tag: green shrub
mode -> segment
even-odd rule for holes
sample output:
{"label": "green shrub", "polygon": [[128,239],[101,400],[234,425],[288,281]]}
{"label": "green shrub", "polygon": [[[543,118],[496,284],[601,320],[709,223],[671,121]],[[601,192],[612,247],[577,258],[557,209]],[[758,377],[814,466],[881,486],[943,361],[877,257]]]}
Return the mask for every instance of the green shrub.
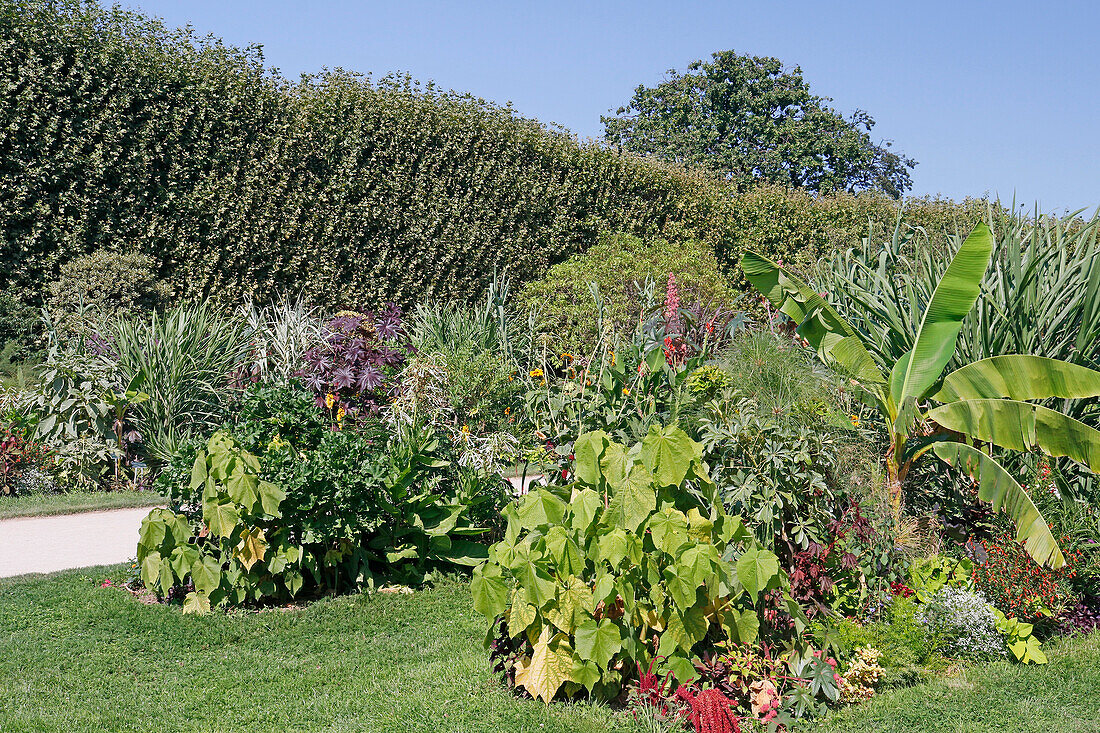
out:
{"label": "green shrub", "polygon": [[42,331],[39,315],[34,308],[24,303],[12,293],[0,291],[0,378],[14,373],[16,365],[39,357]]}
{"label": "green shrub", "polygon": [[447,369],[447,382],[451,406],[458,424],[467,426],[473,431],[482,434],[514,430],[514,422],[511,416],[521,406],[525,390],[522,382],[513,379],[513,365],[500,355],[489,352],[470,349],[460,349],[442,355]]}
{"label": "green shrub", "polygon": [[167,284],[157,279],[154,270],[156,263],[151,256],[134,252],[124,253],[107,250],[99,250],[77,257],[62,264],[58,278],[49,285],[47,303],[51,316],[62,330],[69,332],[79,329],[94,329],[97,322],[137,317],[166,302],[169,294]]}
{"label": "green shrub", "polygon": [[518,296],[520,307],[538,311],[542,320],[542,330],[552,336],[554,347],[559,351],[587,353],[599,339],[598,326],[600,314],[589,285],[593,282],[598,289],[605,326],[618,335],[626,334],[652,314],[644,311],[646,300],[638,295],[649,280],[656,289],[654,304],[663,302],[669,273],[676,275],[681,300],[685,305],[697,301],[729,308],[735,299],[719,269],[711,247],[697,241],[671,242],[661,239],[645,239],[620,233],[612,235],[601,235],[600,242],[583,253],[550,268],[544,277],[526,284]]}
{"label": "green shrub", "polygon": [[928,678],[932,672],[944,666],[944,660],[936,654],[938,641],[930,632],[928,626],[917,619],[918,606],[912,599],[899,596],[892,599],[879,620],[861,624],[851,619],[840,619],[829,630],[829,639],[839,647],[840,656],[847,658],[858,648],[870,647],[881,651],[879,662],[886,672],[882,681],[887,685],[912,684]]}
{"label": "green shrub", "polygon": [[[626,681],[655,658],[683,684],[698,676],[694,663],[720,639],[751,644],[762,634],[759,614],[767,591],[783,593],[787,582],[774,554],[757,546],[738,518],[726,515],[705,470],[700,447],[678,428],[653,428],[641,443],[628,449],[597,431],[577,437],[571,484],[535,490],[504,511],[509,523],[504,539],[492,547],[488,563],[475,570],[472,589],[475,608],[490,622],[490,640],[499,622],[503,622],[495,648],[515,682],[533,696],[549,702],[561,689],[569,697],[583,689],[602,700],[617,697]],[[796,605],[788,600],[785,609],[800,616]]]}

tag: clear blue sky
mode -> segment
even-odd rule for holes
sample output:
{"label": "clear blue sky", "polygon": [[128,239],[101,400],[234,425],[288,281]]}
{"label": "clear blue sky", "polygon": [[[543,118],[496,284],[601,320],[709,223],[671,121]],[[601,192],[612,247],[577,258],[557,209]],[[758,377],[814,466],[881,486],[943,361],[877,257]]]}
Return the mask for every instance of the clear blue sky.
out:
{"label": "clear blue sky", "polygon": [[846,114],[858,107],[869,111],[878,123],[873,132],[920,162],[913,174],[913,194],[942,194],[956,198],[987,193],[1042,206],[1047,211],[1100,206],[1100,35],[1100,4],[1085,1],[1040,3],[1019,1],[877,2],[655,2],[526,2],[522,1],[442,2],[391,0],[387,2],[128,0],[127,4],[163,18],[172,26],[188,24],[237,44],[261,43],[268,62],[289,77],[335,66],[380,75],[394,70],[501,103],[511,101],[522,114],[563,125],[583,138],[601,134],[600,116],[628,102],[636,85],[662,81],[666,72],[721,49],[774,57],[801,68],[816,93],[833,98],[835,106]]}

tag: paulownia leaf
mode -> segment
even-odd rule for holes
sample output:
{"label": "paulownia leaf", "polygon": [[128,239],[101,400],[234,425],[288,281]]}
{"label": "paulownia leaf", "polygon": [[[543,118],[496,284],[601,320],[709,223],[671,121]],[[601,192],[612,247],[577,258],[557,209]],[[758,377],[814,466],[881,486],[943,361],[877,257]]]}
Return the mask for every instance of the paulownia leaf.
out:
{"label": "paulownia leaf", "polygon": [[538,640],[534,643],[532,656],[523,660],[516,666],[515,683],[537,699],[541,699],[548,705],[564,682],[572,680],[573,655],[565,640],[565,634],[553,634],[549,626],[543,628]]}
{"label": "paulownia leaf", "polygon": [[652,484],[649,473],[643,465],[635,464],[628,475],[616,489],[602,518],[603,523],[612,527],[622,528],[633,534],[657,507],[656,492]]}
{"label": "paulownia leaf", "polygon": [[483,616],[491,620],[495,619],[505,610],[508,594],[508,587],[499,566],[491,564],[485,564],[474,569],[471,581],[471,591],[475,609]]}
{"label": "paulownia leaf", "polygon": [[946,403],[962,400],[1006,398],[1019,401],[1041,400],[1050,398],[1082,399],[1100,396],[1100,372],[1067,362],[1043,357],[1026,355],[1003,355],[977,361],[960,368],[946,377],[939,392],[934,395],[935,400]]}
{"label": "paulownia leaf", "polygon": [[778,559],[774,553],[762,548],[754,547],[746,551],[737,559],[736,566],[737,575],[743,586],[755,603],[760,592],[766,589],[773,579],[778,575],[779,569]]}
{"label": "paulownia leaf", "polygon": [[545,525],[556,525],[561,523],[567,508],[562,500],[547,490],[543,489],[538,489],[527,494],[517,507],[516,514],[522,527],[530,529]]}
{"label": "paulownia leaf", "polygon": [[678,648],[689,654],[693,646],[706,636],[709,625],[702,608],[698,607],[692,607],[685,612],[673,611],[669,616],[668,625],[660,639],[659,648],[659,655],[670,656]]}
{"label": "paulownia leaf", "polygon": [[215,557],[208,555],[204,555],[193,563],[190,569],[191,576],[196,590],[207,595],[214,592],[219,586],[221,582],[221,565]]}
{"label": "paulownia leaf", "polygon": [[242,533],[241,539],[235,550],[235,556],[248,571],[258,562],[262,561],[268,547],[263,530],[257,527],[247,530]]}
{"label": "paulownia leaf", "polygon": [[564,587],[559,587],[557,591],[556,608],[548,614],[552,623],[566,633],[572,635],[576,629],[585,619],[590,618],[595,606],[592,590],[583,580],[570,575]]}
{"label": "paulownia leaf", "polygon": [[920,400],[935,383],[954,354],[963,320],[972,309],[981,291],[981,282],[988,267],[993,245],[992,233],[986,223],[979,223],[962,244],[941,278],[923,315],[906,371],[899,402],[910,397]]}
{"label": "paulownia leaf", "polygon": [[961,470],[979,482],[979,498],[991,504],[994,511],[1003,511],[1015,522],[1017,530],[1016,537],[1035,561],[1058,569],[1064,565],[1065,559],[1046,521],[1027,493],[1009,473],[993,458],[971,446],[955,442],[941,442],[933,445],[933,452],[948,464]]}
{"label": "paulownia leaf", "polygon": [[571,518],[570,527],[585,533],[592,524],[603,505],[601,497],[591,489],[586,489],[574,492],[570,504]]}
{"label": "paulownia leaf", "polygon": [[575,639],[575,649],[582,659],[595,662],[601,669],[607,669],[610,661],[622,649],[621,636],[618,626],[609,619],[602,619],[598,622],[594,619],[589,618],[577,627]]}
{"label": "paulownia leaf", "polygon": [[234,505],[213,503],[204,505],[204,520],[212,532],[219,537],[229,537],[239,524],[239,517],[237,509]]}
{"label": "paulownia leaf", "polygon": [[525,632],[537,620],[538,612],[534,606],[527,602],[524,596],[520,593],[519,589],[515,589],[512,594],[507,619],[509,635],[514,638]]}
{"label": "paulownia leaf", "polygon": [[205,592],[193,591],[187,594],[184,599],[182,612],[186,614],[205,615],[211,612],[211,606],[209,598]]}
{"label": "paulownia leaf", "polygon": [[610,441],[606,433],[602,431],[592,431],[579,436],[574,444],[574,469],[578,480],[590,486],[595,487],[600,485],[602,476],[601,465],[601,458]]}
{"label": "paulownia leaf", "polygon": [[671,507],[665,507],[660,511],[656,512],[649,518],[648,525],[652,539],[656,548],[661,551],[670,554],[674,554],[685,544],[689,542],[687,517],[681,512]]}
{"label": "paulownia leaf", "polygon": [[682,430],[674,425],[663,428],[653,425],[642,442],[641,456],[645,466],[650,472],[655,482],[660,486],[679,487],[684,480],[691,466],[692,461],[701,458],[701,447]]}

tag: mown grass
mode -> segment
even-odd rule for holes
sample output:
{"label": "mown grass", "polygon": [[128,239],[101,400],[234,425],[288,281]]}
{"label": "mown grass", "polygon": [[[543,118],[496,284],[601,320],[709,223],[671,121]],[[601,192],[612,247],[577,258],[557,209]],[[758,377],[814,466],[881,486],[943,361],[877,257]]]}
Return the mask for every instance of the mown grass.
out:
{"label": "mown grass", "polygon": [[1100,632],[1086,636],[1052,642],[1046,650],[1051,662],[1047,665],[1022,667],[1005,662],[970,667],[959,675],[912,687],[883,692],[864,705],[837,712],[811,730],[815,733],[912,733],[934,731],[938,733],[999,733],[1033,731],[1048,733],[1080,733],[1100,731]]}
{"label": "mown grass", "polygon": [[487,666],[482,623],[471,608],[467,583],[450,579],[412,595],[358,595],[318,601],[299,609],[210,615],[206,617],[182,616],[178,607],[141,604],[122,589],[98,587],[105,569],[68,572],[44,578],[0,580],[0,698],[0,731],[218,731],[448,731],[475,733],[631,730],[629,719],[605,706],[582,704],[548,706],[508,694]]}
{"label": "mown grass", "polygon": [[0,520],[21,517],[58,515],[100,510],[163,505],[164,498],[155,493],[128,491],[106,492],[101,491],[93,492],[74,491],[56,494],[35,494],[24,496],[0,496]]}
{"label": "mown grass", "polygon": [[[506,693],[488,667],[481,643],[483,625],[470,606],[467,583],[452,578],[410,595],[358,595],[318,601],[296,609],[221,613],[202,618],[181,615],[178,607],[142,604],[121,589],[98,587],[104,576],[121,577],[121,567],[66,572],[46,577],[0,580],[0,731],[210,731],[431,731],[471,733],[636,731],[629,717],[604,705],[555,703],[550,707]],[[799,728],[815,733],[948,731],[1050,731],[1054,733],[1100,731],[1100,634],[1051,644],[1049,666],[1024,668],[1005,663],[973,667],[954,677],[911,688],[884,692],[866,705],[835,712],[815,726]]]}

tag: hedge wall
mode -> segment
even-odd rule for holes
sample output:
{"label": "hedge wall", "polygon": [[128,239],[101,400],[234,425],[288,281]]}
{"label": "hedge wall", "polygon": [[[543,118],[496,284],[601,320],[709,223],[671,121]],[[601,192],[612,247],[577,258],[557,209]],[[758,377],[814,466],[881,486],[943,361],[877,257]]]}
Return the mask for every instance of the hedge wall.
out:
{"label": "hedge wall", "polygon": [[[390,77],[376,81],[346,72],[332,72],[291,83],[265,67],[259,48],[237,49],[183,30],[172,31],[139,13],[72,0],[0,0],[0,280],[35,303],[62,263],[100,248],[150,254],[178,296],[208,296],[236,302],[245,293],[262,296],[279,289],[303,290],[313,300],[337,307],[425,297],[465,298],[478,295],[495,272],[507,268],[516,280],[527,280],[596,241],[599,230],[706,241],[729,267],[747,242],[769,252],[801,252],[808,257],[866,230],[867,215],[891,219],[894,201],[873,195],[813,199],[807,194],[766,188],[738,196],[706,173],[687,171],[578,141],[481,100]],[[925,202],[937,224],[956,216],[953,203]]]}

